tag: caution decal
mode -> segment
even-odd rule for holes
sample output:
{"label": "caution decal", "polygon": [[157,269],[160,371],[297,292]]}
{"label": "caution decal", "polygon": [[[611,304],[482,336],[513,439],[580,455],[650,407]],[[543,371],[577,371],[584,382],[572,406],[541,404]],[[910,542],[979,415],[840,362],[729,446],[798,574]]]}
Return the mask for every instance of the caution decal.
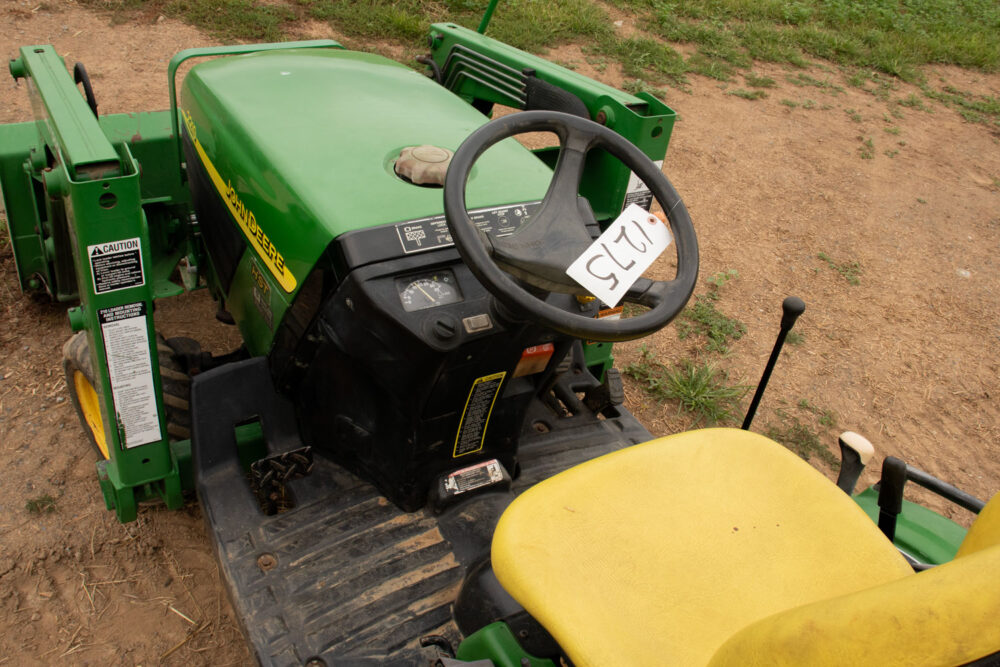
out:
{"label": "caution decal", "polygon": [[297,281],[285,264],[284,258],[257,222],[253,213],[244,203],[229,181],[222,178],[197,138],[197,130],[189,112],[182,109],[181,113],[192,142],[216,189],[255,250],[269,270],[284,290],[289,293],[293,292],[297,285]]}
{"label": "caution decal", "polygon": [[507,372],[500,372],[478,378],[475,380],[468,396],[456,437],[453,458],[480,451],[483,447],[484,441],[489,419],[497,396]]}

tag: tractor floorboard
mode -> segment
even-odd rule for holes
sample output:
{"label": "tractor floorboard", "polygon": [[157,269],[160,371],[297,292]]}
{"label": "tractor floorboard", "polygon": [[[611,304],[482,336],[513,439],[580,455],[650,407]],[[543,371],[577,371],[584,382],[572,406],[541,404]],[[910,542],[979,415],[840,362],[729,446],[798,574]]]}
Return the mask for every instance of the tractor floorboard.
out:
{"label": "tractor floorboard", "polygon": [[[264,665],[426,665],[440,654],[435,647],[421,648],[420,637],[442,634],[456,647],[461,638],[451,610],[467,568],[487,552],[495,523],[514,495],[542,479],[590,458],[648,439],[649,435],[627,411],[613,419],[554,418],[551,410],[540,403],[533,407],[520,451],[522,473],[511,492],[482,494],[436,515],[428,510],[410,513],[399,510],[370,485],[318,455],[310,475],[288,483],[296,506],[271,517],[262,513],[236,457],[235,442],[217,425],[239,423],[249,415],[259,417],[273,452],[296,448],[297,438],[284,431],[291,407],[260,389],[267,367],[252,360],[204,373],[196,378],[192,400],[198,411],[212,416],[194,427],[198,491],[228,593],[257,659]],[[550,425],[545,433],[531,427],[542,418]],[[247,388],[245,400],[233,396],[233,387]]]}

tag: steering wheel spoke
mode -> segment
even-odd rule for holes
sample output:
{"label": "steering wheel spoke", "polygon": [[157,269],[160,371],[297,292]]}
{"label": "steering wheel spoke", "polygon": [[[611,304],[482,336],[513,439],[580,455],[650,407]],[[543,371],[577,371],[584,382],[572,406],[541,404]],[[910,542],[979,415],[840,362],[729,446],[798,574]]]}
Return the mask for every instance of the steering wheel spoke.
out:
{"label": "steering wheel spoke", "polygon": [[[536,111],[513,114],[491,121],[471,134],[455,153],[446,178],[444,192],[445,216],[455,244],[470,270],[504,306],[564,334],[591,340],[610,342],[639,338],[662,328],[681,311],[694,289],[698,268],[697,241],[690,218],[677,192],[658,168],[638,148],[608,128],[579,117],[551,111]],[[577,195],[589,150],[599,146],[615,156],[643,180],[668,216],[677,249],[677,275],[672,281],[652,281],[641,277],[628,291],[624,300],[652,308],[640,316],[623,320],[598,319],[561,309],[536,296],[545,291],[586,295],[586,290],[566,275],[564,270],[590,246],[596,220],[588,202]],[[464,189],[474,163],[491,145],[514,135],[535,131],[552,131],[560,137],[561,147],[551,183],[537,213],[513,235],[483,240],[468,214]],[[534,295],[516,282],[512,276],[533,288]]]}

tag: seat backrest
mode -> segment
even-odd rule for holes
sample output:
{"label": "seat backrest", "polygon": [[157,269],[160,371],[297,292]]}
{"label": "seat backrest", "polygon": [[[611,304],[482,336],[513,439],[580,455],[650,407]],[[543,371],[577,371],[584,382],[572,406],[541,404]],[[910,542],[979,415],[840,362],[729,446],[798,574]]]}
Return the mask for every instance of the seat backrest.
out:
{"label": "seat backrest", "polygon": [[991,546],[1000,545],[1000,493],[997,493],[983,508],[971,526],[957,552],[956,558],[962,557]]}
{"label": "seat backrest", "polygon": [[1000,586],[996,575],[1000,572],[1000,544],[980,547],[943,565],[872,588],[780,612],[749,625],[732,636],[717,650],[710,664],[717,665],[961,665],[1000,652]]}

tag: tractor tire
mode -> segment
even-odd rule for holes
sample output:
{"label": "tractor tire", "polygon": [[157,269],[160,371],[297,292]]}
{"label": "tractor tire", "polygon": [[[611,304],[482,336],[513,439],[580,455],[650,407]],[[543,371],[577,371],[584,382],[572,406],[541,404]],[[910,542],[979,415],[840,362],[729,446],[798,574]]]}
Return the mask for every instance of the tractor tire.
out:
{"label": "tractor tire", "polygon": [[[63,371],[72,404],[93,448],[99,457],[106,460],[110,458],[106,433],[101,411],[99,389],[96,384],[86,332],[78,332],[66,342],[63,348]],[[174,350],[162,336],[157,335],[156,341],[159,356],[161,383],[167,423],[167,433],[171,441],[190,438],[190,378],[176,357]]]}

